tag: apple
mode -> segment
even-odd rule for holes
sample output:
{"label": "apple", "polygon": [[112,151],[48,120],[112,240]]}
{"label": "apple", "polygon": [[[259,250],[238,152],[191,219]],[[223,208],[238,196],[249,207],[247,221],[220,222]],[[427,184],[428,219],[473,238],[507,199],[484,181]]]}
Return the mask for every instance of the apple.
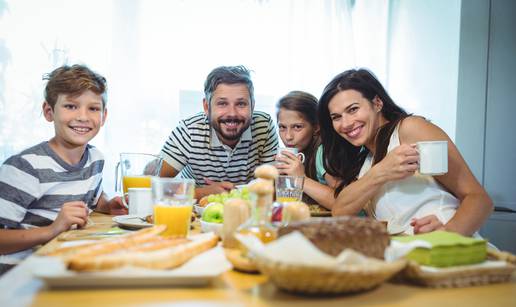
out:
{"label": "apple", "polygon": [[203,221],[213,223],[223,223],[223,204],[219,203],[209,203],[205,208],[201,217]]}

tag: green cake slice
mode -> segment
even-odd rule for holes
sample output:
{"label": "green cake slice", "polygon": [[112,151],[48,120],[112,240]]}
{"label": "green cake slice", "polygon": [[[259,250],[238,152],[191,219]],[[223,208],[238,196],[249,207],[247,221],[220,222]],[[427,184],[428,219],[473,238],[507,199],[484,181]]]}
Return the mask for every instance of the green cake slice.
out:
{"label": "green cake slice", "polygon": [[392,237],[393,240],[406,243],[417,240],[425,241],[431,244],[432,248],[425,248],[419,247],[413,250],[406,255],[407,259],[413,260],[422,265],[438,267],[447,267],[451,266],[473,264],[483,262],[487,256],[487,244],[486,240],[462,236],[456,233],[443,231],[436,231],[429,233],[421,234],[410,236],[398,236]]}

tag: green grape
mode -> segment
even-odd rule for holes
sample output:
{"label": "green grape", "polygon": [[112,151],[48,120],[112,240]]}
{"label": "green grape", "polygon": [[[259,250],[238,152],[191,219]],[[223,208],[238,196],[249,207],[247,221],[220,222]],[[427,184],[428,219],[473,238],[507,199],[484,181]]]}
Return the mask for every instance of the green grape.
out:
{"label": "green grape", "polygon": [[218,203],[222,203],[222,204],[229,199],[233,198],[237,198],[245,200],[249,200],[249,192],[247,187],[244,187],[240,189],[234,189],[228,192],[225,192],[217,194],[212,194],[207,197],[209,203],[215,202]]}

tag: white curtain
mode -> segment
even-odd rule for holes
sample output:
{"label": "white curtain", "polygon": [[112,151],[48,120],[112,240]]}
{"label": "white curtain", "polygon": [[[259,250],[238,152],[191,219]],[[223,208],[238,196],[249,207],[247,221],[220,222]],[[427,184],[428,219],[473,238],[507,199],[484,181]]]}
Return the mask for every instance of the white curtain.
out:
{"label": "white curtain", "polygon": [[[108,79],[108,115],[106,125],[92,142],[106,155],[104,186],[109,195],[113,193],[114,181],[114,168],[120,152],[139,152],[158,153],[167,136],[180,119],[201,110],[204,79],[211,69],[221,65],[244,65],[253,70],[257,108],[275,115],[274,105],[278,98],[292,90],[303,90],[319,96],[324,86],[336,74],[353,67],[369,67],[387,85],[394,69],[389,66],[389,38],[392,34],[392,8],[402,11],[407,5],[402,1],[389,2],[374,0],[363,1],[343,0],[191,0],[186,1],[146,0],[49,0],[41,1],[19,0],[0,0],[0,162],[25,148],[53,136],[53,128],[41,115],[44,83],[41,79],[42,75],[63,64],[84,63]],[[410,54],[410,46],[403,50]]]}

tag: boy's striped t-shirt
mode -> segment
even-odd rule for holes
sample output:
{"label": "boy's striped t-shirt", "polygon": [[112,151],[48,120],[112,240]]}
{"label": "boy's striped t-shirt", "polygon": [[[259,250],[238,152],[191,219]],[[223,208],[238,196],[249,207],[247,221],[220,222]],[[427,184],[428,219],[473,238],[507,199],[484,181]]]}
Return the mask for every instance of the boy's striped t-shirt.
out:
{"label": "boy's striped t-shirt", "polygon": [[274,161],[278,145],[278,140],[274,123],[268,114],[260,111],[254,111],[250,127],[244,132],[236,146],[232,148],[220,142],[215,132],[210,125],[208,119],[203,112],[181,121],[168,138],[160,154],[166,162],[180,173],[181,177],[195,179],[197,186],[205,186],[204,177],[216,181],[227,181],[236,184],[244,184],[253,179],[254,171],[257,166]]}
{"label": "boy's striped t-shirt", "polygon": [[102,172],[104,164],[103,154],[93,146],[88,145],[79,163],[75,165],[70,165],[60,158],[49,146],[48,142],[43,142],[7,159],[0,168],[0,224],[3,228],[20,229],[49,225],[55,220],[63,204],[72,201],[84,201],[90,209],[94,208],[102,192]]}

